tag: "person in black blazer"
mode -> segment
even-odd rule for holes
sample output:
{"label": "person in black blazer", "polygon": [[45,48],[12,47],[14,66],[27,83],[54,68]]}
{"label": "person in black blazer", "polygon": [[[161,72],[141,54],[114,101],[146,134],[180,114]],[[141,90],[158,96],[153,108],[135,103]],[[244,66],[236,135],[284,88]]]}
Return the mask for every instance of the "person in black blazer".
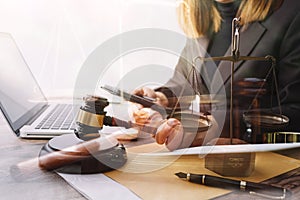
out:
{"label": "person in black blazer", "polygon": [[[227,61],[204,62],[194,61],[197,56],[204,57],[231,56],[231,23],[233,18],[240,17],[240,24],[239,31],[240,37],[239,50],[240,56],[263,57],[269,55],[275,58],[275,71],[271,71],[271,62],[251,61],[240,61],[235,63],[234,74],[234,84],[241,83],[246,80],[259,81],[265,80],[266,91],[259,96],[259,108],[281,114],[289,118],[289,125],[281,127],[281,131],[300,131],[299,119],[300,121],[300,89],[300,1],[296,0],[219,0],[212,1],[195,0],[183,0],[178,8],[179,14],[179,21],[188,38],[177,65],[173,76],[164,86],[154,90],[147,88],[138,89],[134,93],[158,99],[159,104],[170,107],[174,106],[179,96],[187,96],[195,94],[225,94],[228,103],[228,99],[230,92],[231,63]],[[175,119],[170,119],[162,124],[156,136],[156,141],[160,144],[166,143],[171,150],[178,148],[203,144],[203,135],[198,134],[193,137],[193,141],[185,142],[187,136],[182,133],[181,123]],[[207,132],[208,140],[218,136],[222,131],[224,136],[228,136],[226,121],[218,120],[218,114],[210,116],[214,123],[218,124]],[[234,99],[238,104],[245,103],[243,99],[239,99],[240,95],[235,95]],[[200,112],[215,112],[210,108]],[[251,102],[244,107],[250,107]],[[191,89],[182,89],[183,86]]]}

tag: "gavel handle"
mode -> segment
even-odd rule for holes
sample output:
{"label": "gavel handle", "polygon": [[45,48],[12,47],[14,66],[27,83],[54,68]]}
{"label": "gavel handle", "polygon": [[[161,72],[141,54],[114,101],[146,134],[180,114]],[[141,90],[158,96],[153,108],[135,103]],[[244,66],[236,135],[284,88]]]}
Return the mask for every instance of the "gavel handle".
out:
{"label": "gavel handle", "polygon": [[[47,170],[52,170],[60,168],[60,167],[80,161],[88,157],[93,153],[98,151],[100,146],[100,144],[99,139],[94,139],[92,140],[80,143],[62,150],[56,151],[42,155],[40,155],[39,160],[39,164],[40,168]],[[47,148],[46,146],[43,148]]]}

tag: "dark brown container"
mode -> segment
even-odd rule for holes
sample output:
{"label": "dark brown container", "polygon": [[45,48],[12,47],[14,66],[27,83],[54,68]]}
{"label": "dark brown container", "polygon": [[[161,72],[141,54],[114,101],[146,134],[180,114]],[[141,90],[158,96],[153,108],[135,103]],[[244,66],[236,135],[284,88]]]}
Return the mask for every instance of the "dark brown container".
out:
{"label": "dark brown container", "polygon": [[214,154],[208,154],[205,158],[205,168],[206,168],[220,175],[224,176],[245,177],[250,176],[253,171],[255,167],[255,157],[256,153],[254,152],[250,152],[252,153],[236,153]]}

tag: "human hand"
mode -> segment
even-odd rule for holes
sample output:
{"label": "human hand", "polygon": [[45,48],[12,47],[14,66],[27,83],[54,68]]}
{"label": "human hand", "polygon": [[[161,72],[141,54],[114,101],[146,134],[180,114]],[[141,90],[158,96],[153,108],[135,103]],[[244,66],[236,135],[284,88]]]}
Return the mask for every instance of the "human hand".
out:
{"label": "human hand", "polygon": [[179,148],[182,142],[183,138],[184,131],[182,125],[180,121],[174,118],[171,118],[167,120],[162,124],[161,124],[157,130],[155,137],[157,143],[160,144],[165,144],[167,148],[171,151],[172,151]]}
{"label": "human hand", "polygon": [[217,137],[218,133],[220,133],[219,127],[216,121],[212,116],[208,116],[208,119],[212,125],[207,131],[203,131],[195,133],[196,132],[184,132],[183,125],[178,119],[173,118],[165,119],[157,112],[149,108],[143,108],[139,107],[133,113],[134,121],[141,129],[145,126],[149,126],[157,129],[155,134],[154,132],[155,139],[158,144],[165,144],[167,148],[171,151],[181,148],[185,148],[193,146],[198,146],[205,145],[209,141]]}
{"label": "human hand", "polygon": [[168,106],[168,100],[167,98],[163,93],[155,91],[153,89],[146,87],[142,87],[144,88],[140,88],[133,91],[133,94],[140,96],[145,96],[155,99],[155,103],[157,103],[157,104],[165,107]]}
{"label": "human hand", "polygon": [[144,126],[146,125],[152,127],[157,127],[163,120],[163,119],[162,115],[158,112],[153,110],[154,109],[149,108],[145,108],[137,106],[138,109],[134,110],[133,113],[133,120],[136,124],[140,126]]}
{"label": "human hand", "polygon": [[172,118],[167,120],[163,119],[162,115],[156,111],[155,111],[150,108],[142,108],[138,106],[135,103],[135,110],[133,113],[133,120],[138,127],[139,127],[142,131],[144,126],[152,127],[157,132],[148,133],[154,135],[155,139],[158,144],[165,144],[167,148],[171,151],[177,149],[180,145],[182,141],[183,135],[183,129],[179,120]]}
{"label": "human hand", "polygon": [[172,118],[169,119],[161,125],[157,131],[156,136],[156,143],[161,144],[165,143],[167,148],[172,151],[176,149],[192,147],[197,146],[206,145],[207,141],[211,141],[214,138],[218,137],[221,130],[216,120],[213,116],[209,115],[207,117],[211,126],[207,131],[193,132],[185,131],[185,133],[183,127],[184,125],[179,120]]}

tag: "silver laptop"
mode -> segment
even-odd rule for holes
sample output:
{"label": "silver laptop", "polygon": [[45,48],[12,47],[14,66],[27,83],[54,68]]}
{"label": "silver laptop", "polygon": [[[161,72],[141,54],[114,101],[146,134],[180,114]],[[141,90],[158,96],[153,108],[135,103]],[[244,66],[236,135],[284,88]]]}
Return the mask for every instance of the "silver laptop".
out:
{"label": "silver laptop", "polygon": [[9,33],[0,33],[0,107],[2,112],[12,129],[19,137],[26,138],[51,138],[58,135],[65,134],[74,133],[74,119],[77,112],[72,104],[53,104],[48,102],[28,66],[25,61],[14,40]]}

